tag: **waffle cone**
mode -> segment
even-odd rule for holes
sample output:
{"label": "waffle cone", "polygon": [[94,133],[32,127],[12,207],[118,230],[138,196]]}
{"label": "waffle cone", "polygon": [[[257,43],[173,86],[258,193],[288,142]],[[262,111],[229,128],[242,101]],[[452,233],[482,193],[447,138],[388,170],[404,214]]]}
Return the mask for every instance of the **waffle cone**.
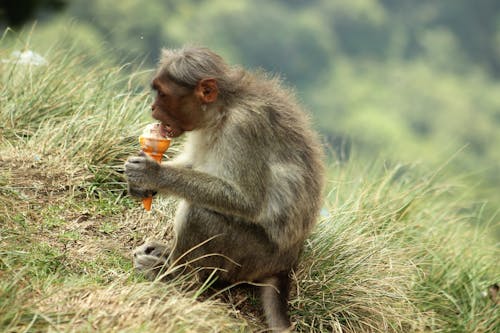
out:
{"label": "waffle cone", "polygon": [[[170,139],[167,138],[163,139],[152,138],[141,136],[140,135],[139,140],[142,151],[152,158],[157,162],[160,163],[163,157],[164,152],[167,150],[170,144]],[[152,206],[152,202],[153,198],[151,196],[142,199],[143,206],[146,211],[150,211]]]}

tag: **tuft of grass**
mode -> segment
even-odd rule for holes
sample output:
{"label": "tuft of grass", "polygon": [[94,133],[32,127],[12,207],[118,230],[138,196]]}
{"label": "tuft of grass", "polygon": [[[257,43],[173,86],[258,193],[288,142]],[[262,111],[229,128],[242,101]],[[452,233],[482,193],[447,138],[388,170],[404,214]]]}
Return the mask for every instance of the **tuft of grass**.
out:
{"label": "tuft of grass", "polygon": [[23,41],[19,40],[0,52],[0,120],[1,144],[8,145],[23,146],[32,152],[33,158],[40,159],[51,157],[81,165],[94,173],[95,186],[90,189],[97,192],[104,185],[109,189],[118,191],[123,188],[119,174],[125,158],[138,152],[137,138],[145,124],[152,120],[148,117],[149,109],[149,92],[139,86],[150,71],[131,71],[129,65],[114,67],[102,65],[70,50],[61,50],[53,49],[44,54],[47,63],[43,65],[25,64],[9,58],[12,51],[18,49],[24,50],[30,48]]}
{"label": "tuft of grass", "polygon": [[196,300],[195,292],[185,290],[180,279],[170,283],[156,283],[136,281],[130,282],[120,279],[108,283],[104,286],[67,278],[62,283],[49,280],[42,284],[44,290],[40,292],[25,282],[29,278],[20,271],[12,282],[3,280],[0,284],[0,328],[4,332],[39,331],[118,332],[245,332],[249,325],[237,318],[238,314],[229,312],[226,306],[214,300],[200,302]]}
{"label": "tuft of grass", "polygon": [[297,290],[291,305],[296,318],[298,331],[317,332],[329,331],[338,332],[494,332],[500,328],[500,315],[497,306],[482,293],[499,278],[500,268],[497,264],[498,250],[485,230],[472,226],[477,213],[471,213],[466,204],[458,198],[462,189],[439,180],[437,174],[420,176],[416,168],[409,166],[384,167],[380,162],[367,167],[344,166],[333,170],[330,176],[334,181],[327,199],[330,206],[328,215],[321,221],[307,244],[305,254],[296,274]]}
{"label": "tuft of grass", "polygon": [[[13,276],[6,276],[6,274],[0,272],[0,305],[0,329],[4,332],[18,332],[22,329],[24,331],[43,331],[47,329],[52,321],[52,318],[57,317],[62,323],[64,320],[64,314],[57,314],[52,311],[42,315],[36,309],[33,301],[34,297],[38,292],[25,282],[27,278],[24,276],[25,270],[20,270]],[[4,266],[5,262],[0,259],[0,268],[2,268],[2,272],[9,268]],[[3,252],[2,255],[9,255]]]}

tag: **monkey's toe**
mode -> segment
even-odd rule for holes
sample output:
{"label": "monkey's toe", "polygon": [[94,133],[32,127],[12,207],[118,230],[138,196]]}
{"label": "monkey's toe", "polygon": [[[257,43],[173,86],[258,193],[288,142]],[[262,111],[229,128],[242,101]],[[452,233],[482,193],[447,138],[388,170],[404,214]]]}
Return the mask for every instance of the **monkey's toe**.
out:
{"label": "monkey's toe", "polygon": [[167,258],[169,254],[169,250],[168,246],[162,243],[155,241],[149,241],[138,247],[133,251],[134,257],[136,257],[144,255],[152,256],[160,258]]}
{"label": "monkey's toe", "polygon": [[169,248],[165,245],[159,242],[151,241],[153,242],[148,242],[136,248],[133,252],[133,260],[134,268],[138,271],[146,274],[147,277],[154,279],[159,272],[166,266],[169,253]]}

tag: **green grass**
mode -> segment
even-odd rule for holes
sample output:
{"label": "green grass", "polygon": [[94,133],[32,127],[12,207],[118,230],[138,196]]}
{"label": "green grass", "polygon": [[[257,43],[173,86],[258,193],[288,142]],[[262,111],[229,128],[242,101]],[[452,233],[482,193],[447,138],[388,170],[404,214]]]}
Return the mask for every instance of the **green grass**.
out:
{"label": "green grass", "polygon": [[465,203],[459,199],[462,188],[450,185],[448,180],[439,180],[439,174],[419,175],[418,168],[406,166],[383,168],[380,162],[365,167],[345,166],[336,168],[331,175],[334,182],[327,200],[330,204],[330,215],[319,224],[308,244],[304,259],[297,274],[301,293],[293,304],[300,315],[300,327],[307,331],[334,331],[340,327],[353,332],[388,331],[407,332],[428,330],[434,332],[494,332],[500,328],[499,307],[482,294],[499,277],[498,251],[488,230],[473,226],[474,219],[478,218],[479,212],[470,211]]}
{"label": "green grass", "polygon": [[[40,67],[0,62],[0,314],[0,331],[159,332],[243,332],[263,329],[258,299],[247,289],[237,288],[211,296],[190,277],[181,277],[168,283],[148,282],[132,270],[130,252],[147,238],[171,238],[174,201],[168,198],[156,199],[154,213],[144,213],[139,203],[127,197],[121,171],[125,158],[137,151],[136,137],[147,120],[147,94],[123,77],[138,77],[125,68],[89,67],[86,59],[64,50],[45,54],[49,65]],[[389,165],[379,162],[362,164],[359,158],[346,164],[330,166],[325,204],[327,210],[307,244],[302,260],[295,274],[290,310],[298,332],[498,332],[500,325],[499,307],[483,293],[500,278],[499,252],[492,237],[476,223],[483,211],[464,200],[466,190],[441,170],[430,172],[410,165]],[[17,45],[0,51],[0,59],[8,56]]]}

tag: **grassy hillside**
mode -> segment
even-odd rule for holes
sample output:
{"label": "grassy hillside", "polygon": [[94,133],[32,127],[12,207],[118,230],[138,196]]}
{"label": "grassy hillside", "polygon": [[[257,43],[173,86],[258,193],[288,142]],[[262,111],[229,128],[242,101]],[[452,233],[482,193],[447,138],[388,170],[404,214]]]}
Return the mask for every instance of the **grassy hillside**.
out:
{"label": "grassy hillside", "polygon": [[[243,332],[263,329],[258,301],[252,288],[238,286],[218,293],[188,276],[167,283],[147,282],[132,270],[130,251],[146,239],[171,237],[170,221],[174,206],[173,199],[156,199],[156,210],[151,214],[144,213],[138,202],[127,198],[121,173],[124,159],[138,150],[136,137],[147,120],[148,94],[134,85],[134,78],[142,74],[124,75],[123,68],[90,66],[91,61],[66,50],[46,55],[47,64],[39,66],[0,61],[0,256],[0,330],[7,332],[33,331],[126,332]],[[299,332],[497,332],[500,327],[500,306],[483,293],[500,278],[499,253],[489,235],[471,226],[476,219],[483,218],[481,210],[472,208],[461,197],[464,190],[459,183],[445,177],[441,170],[429,172],[410,165],[391,165],[381,162],[365,163],[353,157],[349,164],[331,165],[322,220],[307,243],[303,259],[295,275],[290,312]],[[14,48],[0,50],[0,59],[7,59]]]}

